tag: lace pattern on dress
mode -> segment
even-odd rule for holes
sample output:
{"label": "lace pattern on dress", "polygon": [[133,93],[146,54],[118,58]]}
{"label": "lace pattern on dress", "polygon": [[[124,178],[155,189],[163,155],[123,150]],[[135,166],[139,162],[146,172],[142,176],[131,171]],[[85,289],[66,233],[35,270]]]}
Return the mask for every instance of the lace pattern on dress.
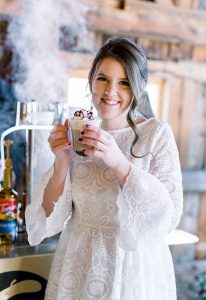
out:
{"label": "lace pattern on dress", "polygon": [[54,207],[53,211],[49,217],[47,217],[42,205],[44,190],[48,182],[52,176],[54,171],[53,165],[42,177],[38,184],[36,186],[32,194],[32,199],[31,203],[27,208],[25,212],[26,223],[28,236],[28,240],[31,245],[36,245],[40,243],[44,238],[54,235],[60,232],[64,228],[64,223],[68,218],[71,214],[72,208],[71,187],[69,171],[67,174],[64,190],[62,195],[57,202]]}
{"label": "lace pattern on dress", "polygon": [[[28,207],[27,216],[28,227],[34,223],[40,226],[29,230],[30,242],[38,243],[45,237],[64,227],[52,265],[45,296],[45,300],[146,300],[176,300],[174,273],[170,253],[164,239],[169,230],[175,227],[181,215],[182,203],[181,176],[177,149],[170,128],[165,123],[152,119],[139,127],[139,139],[134,150],[138,156],[152,151],[153,156],[147,155],[140,159],[136,159],[130,155],[130,146],[134,137],[131,128],[125,128],[110,132],[113,136],[122,151],[131,163],[131,170],[122,189],[119,186],[113,171],[99,159],[83,164],[77,161],[72,172],[72,186],[68,177],[66,181],[65,191],[52,213],[51,218],[47,220],[41,206],[43,191],[52,173],[52,169],[48,172],[40,183],[32,204]],[[64,222],[71,212],[71,204],[73,200],[74,208],[71,217],[65,227]]]}

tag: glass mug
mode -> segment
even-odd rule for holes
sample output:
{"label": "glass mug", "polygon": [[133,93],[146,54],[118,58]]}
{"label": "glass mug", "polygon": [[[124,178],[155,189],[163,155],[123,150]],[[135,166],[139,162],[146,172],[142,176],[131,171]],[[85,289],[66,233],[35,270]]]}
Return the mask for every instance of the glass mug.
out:
{"label": "glass mug", "polygon": [[89,145],[82,144],[78,139],[83,138],[82,132],[84,132],[86,128],[86,124],[89,124],[93,126],[100,127],[101,127],[101,119],[97,116],[93,117],[93,115],[91,111],[84,110],[80,110],[75,112],[73,117],[69,118],[70,128],[71,134],[70,135],[72,139],[72,143],[74,152],[74,158],[78,159],[82,159],[83,158],[87,160],[91,160],[93,158],[92,157],[85,154],[83,150],[90,149],[94,149],[94,147]]}

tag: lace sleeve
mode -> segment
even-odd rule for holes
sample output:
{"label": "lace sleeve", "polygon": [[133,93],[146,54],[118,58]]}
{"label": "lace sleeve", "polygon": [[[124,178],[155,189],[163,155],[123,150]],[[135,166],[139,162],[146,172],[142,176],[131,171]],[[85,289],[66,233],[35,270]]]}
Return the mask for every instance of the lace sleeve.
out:
{"label": "lace sleeve", "polygon": [[31,204],[28,205],[25,212],[26,226],[27,231],[28,235],[28,240],[30,245],[38,245],[44,238],[49,237],[58,233],[62,230],[65,222],[71,214],[72,208],[71,188],[69,172],[68,170],[63,193],[55,205],[53,211],[49,217],[46,217],[46,213],[42,206],[43,196],[44,190],[49,180],[53,174],[54,170],[53,165],[42,177],[34,189],[32,195],[32,199]]}
{"label": "lace sleeve", "polygon": [[167,234],[177,226],[182,212],[183,201],[181,172],[177,148],[172,131],[167,123],[158,132],[154,147],[153,156],[151,163],[149,172],[142,170],[131,164],[131,170],[122,189],[119,189],[119,193],[117,201],[118,211],[118,217],[120,225],[120,232],[119,243],[122,248],[132,249],[136,249],[137,245],[142,242],[155,243],[165,238]]}

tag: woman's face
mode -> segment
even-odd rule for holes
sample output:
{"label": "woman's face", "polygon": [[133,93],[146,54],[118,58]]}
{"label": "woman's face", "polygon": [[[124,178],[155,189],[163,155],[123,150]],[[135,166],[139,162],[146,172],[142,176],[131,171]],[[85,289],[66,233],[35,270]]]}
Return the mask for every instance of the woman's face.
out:
{"label": "woman's face", "polygon": [[112,127],[120,128],[125,127],[127,123],[126,118],[132,99],[132,94],[125,69],[119,61],[112,57],[107,57],[102,60],[98,64],[92,80],[92,98],[94,105],[98,112],[98,114],[102,119],[103,125],[111,124],[112,120]]}

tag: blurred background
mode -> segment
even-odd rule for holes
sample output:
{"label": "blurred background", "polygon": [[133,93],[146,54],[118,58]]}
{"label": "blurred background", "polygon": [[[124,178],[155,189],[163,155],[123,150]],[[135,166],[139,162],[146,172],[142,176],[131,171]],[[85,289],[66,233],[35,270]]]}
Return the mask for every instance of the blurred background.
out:
{"label": "blurred background", "polygon": [[[42,1],[30,0],[0,0],[0,130],[1,138],[6,130],[15,127],[6,137],[13,140],[11,151],[14,174],[14,187],[20,195],[27,192],[29,201],[29,193],[40,174],[48,167],[53,158],[48,149],[47,138],[51,126],[57,122],[62,122],[70,113],[73,107],[91,107],[87,83],[88,72],[95,53],[108,37],[124,35],[141,44],[147,53],[149,68],[149,81],[147,89],[155,115],[162,120],[167,121],[172,127],[178,147],[183,175],[184,199],[184,211],[179,228],[199,236],[199,243],[170,246],[175,266],[178,294],[178,300],[206,299],[206,132],[206,0],[155,0],[151,1],[125,0],[46,0]],[[17,127],[24,125],[25,129],[21,130]]]}

